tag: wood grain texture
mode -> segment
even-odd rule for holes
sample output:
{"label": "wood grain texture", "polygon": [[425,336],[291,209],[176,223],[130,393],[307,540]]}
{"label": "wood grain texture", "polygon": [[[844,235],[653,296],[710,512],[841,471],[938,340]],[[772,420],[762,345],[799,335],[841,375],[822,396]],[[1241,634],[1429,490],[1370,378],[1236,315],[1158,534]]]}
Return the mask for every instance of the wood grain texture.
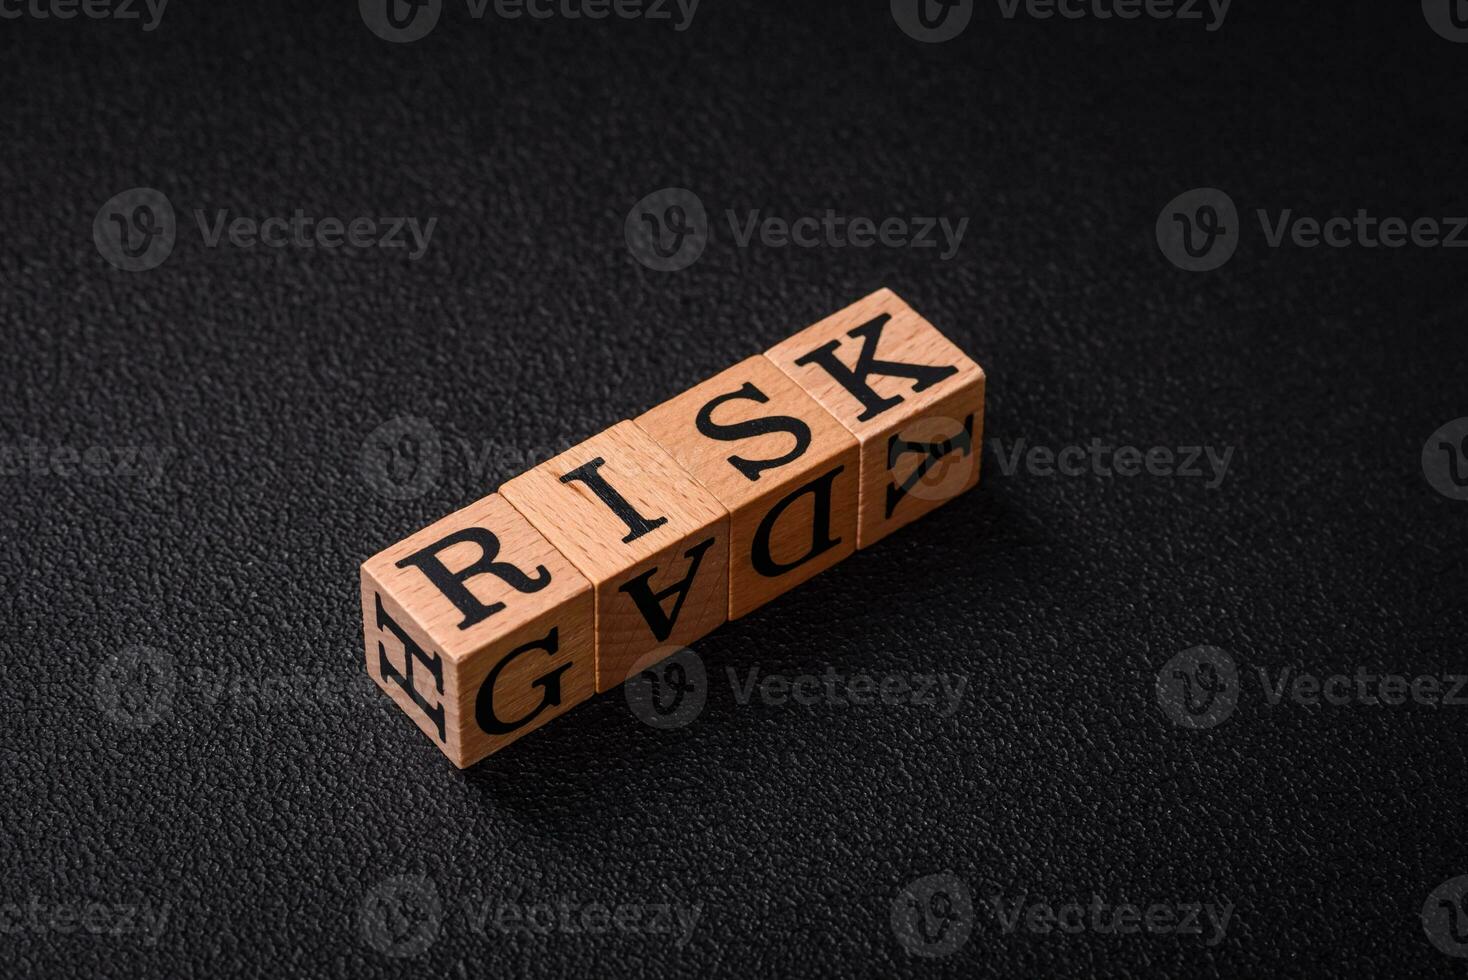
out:
{"label": "wood grain texture", "polygon": [[441,520],[377,554],[361,566],[361,585],[367,666],[372,677],[458,767],[465,767],[509,744],[586,699],[594,690],[594,616],[592,584],[503,497],[495,493]]}
{"label": "wood grain texture", "polygon": [[620,685],[649,652],[664,648],[669,653],[706,635],[728,618],[728,515],[724,507],[633,422],[624,421],[502,485],[501,493],[591,581],[595,595],[596,689],[599,693]]}
{"label": "wood grain texture", "polygon": [[729,580],[729,618],[739,618],[849,556],[856,548],[860,445],[851,433],[768,359],[758,354],[642,414],[635,422],[726,507],[730,517]]}
{"label": "wood grain texture", "polygon": [[861,477],[858,528],[859,547],[865,548],[977,484],[979,476],[986,376],[981,368],[889,289],[882,289],[770,348],[765,355],[846,427],[860,441]]}

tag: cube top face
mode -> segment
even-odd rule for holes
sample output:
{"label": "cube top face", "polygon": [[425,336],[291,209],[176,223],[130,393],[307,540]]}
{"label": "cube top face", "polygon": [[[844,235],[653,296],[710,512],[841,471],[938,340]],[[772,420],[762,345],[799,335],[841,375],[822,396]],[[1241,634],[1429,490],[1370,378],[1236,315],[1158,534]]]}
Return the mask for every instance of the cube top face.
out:
{"label": "cube top face", "polygon": [[851,555],[856,546],[859,475],[859,445],[853,436],[768,358],[754,356],[638,417],[637,423],[718,498],[729,511],[729,618],[739,618]]}
{"label": "cube top face", "polygon": [[824,319],[769,349],[766,354],[862,442],[889,433],[894,423],[927,412],[958,391],[984,385],[984,371],[893,292],[885,288]]}
{"label": "cube top face", "polygon": [[591,582],[500,494],[493,494],[448,516],[370,558],[363,566],[363,574],[386,592],[432,645],[451,660],[464,660],[495,641],[539,618],[544,612],[591,592]]}
{"label": "cube top face", "polygon": [[639,563],[677,546],[688,536],[722,522],[728,515],[717,499],[693,479],[660,446],[632,422],[624,421],[502,485],[500,492],[596,585]]}
{"label": "cube top face", "polygon": [[810,471],[856,448],[856,439],[783,371],[762,355],[755,355],[667,401],[637,418],[636,424],[649,434],[731,512],[751,501],[789,487],[809,477]]}
{"label": "cube top face", "polygon": [[625,421],[503,485],[500,492],[592,582],[595,599],[596,690],[602,693],[624,682],[656,650],[671,652],[704,636],[728,618],[728,515],[724,507],[633,422]]}

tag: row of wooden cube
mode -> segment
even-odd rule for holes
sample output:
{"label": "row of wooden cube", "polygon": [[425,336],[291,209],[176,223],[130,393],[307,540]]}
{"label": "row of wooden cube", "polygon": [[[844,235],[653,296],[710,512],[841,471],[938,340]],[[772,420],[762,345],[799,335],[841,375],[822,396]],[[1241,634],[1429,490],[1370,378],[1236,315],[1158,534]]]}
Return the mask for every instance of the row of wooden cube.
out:
{"label": "row of wooden cube", "polygon": [[883,289],[629,421],[624,421],[502,485],[501,489],[370,558],[360,570],[368,671],[458,767],[470,765],[719,626],[749,612],[977,483],[986,377],[981,369],[891,291]]}

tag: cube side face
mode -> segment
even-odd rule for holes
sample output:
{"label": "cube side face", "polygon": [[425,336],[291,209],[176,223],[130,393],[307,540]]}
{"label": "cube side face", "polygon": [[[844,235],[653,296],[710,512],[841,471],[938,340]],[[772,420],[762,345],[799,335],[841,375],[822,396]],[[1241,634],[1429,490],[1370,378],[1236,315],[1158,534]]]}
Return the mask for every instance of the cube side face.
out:
{"label": "cube side face", "polygon": [[864,549],[977,485],[980,475],[984,413],[984,381],[982,376],[973,384],[952,392],[946,399],[914,416],[905,418],[861,443],[862,494],[859,524],[859,546]]}
{"label": "cube side face", "polygon": [[605,692],[623,681],[628,666],[652,650],[675,642],[687,644],[711,631],[727,619],[728,587],[728,515],[724,507],[636,425],[629,421],[617,425],[504,484],[500,492],[589,579],[596,593],[596,690]]}
{"label": "cube side face", "polygon": [[364,565],[361,571],[361,578],[366,666],[370,677],[451,761],[460,760],[458,729],[460,721],[449,693],[452,673],[450,662]]}
{"label": "cube side face", "polygon": [[859,445],[854,436],[769,359],[757,354],[639,416],[635,422],[723,504],[730,514],[729,618],[739,618],[846,558],[855,551],[859,489]]}
{"label": "cube side face", "polygon": [[493,494],[384,550],[361,566],[367,665],[372,677],[458,767],[466,766],[514,741],[588,697],[594,685],[592,585],[504,499]]}
{"label": "cube side face", "polygon": [[820,574],[853,554],[858,546],[859,486],[860,475],[859,446],[854,442],[834,455],[817,460],[792,489],[781,488],[750,501],[730,515],[730,619],[742,617]]}
{"label": "cube side face", "polygon": [[647,667],[646,656],[659,648],[671,653],[702,638],[727,621],[729,588],[728,568],[729,538],[727,517],[689,534],[681,543],[601,583],[596,589],[597,657],[596,683],[598,694],[623,684],[637,667]]}
{"label": "cube side face", "polygon": [[496,752],[546,724],[595,694],[594,596],[589,587],[573,599],[559,605],[471,657],[456,664],[450,694],[460,719],[457,764],[462,768]]}
{"label": "cube side face", "polygon": [[981,368],[890,290],[881,290],[772,347],[765,355],[815,399],[856,437],[861,446],[859,546],[865,548],[977,483],[982,432],[985,377]]}

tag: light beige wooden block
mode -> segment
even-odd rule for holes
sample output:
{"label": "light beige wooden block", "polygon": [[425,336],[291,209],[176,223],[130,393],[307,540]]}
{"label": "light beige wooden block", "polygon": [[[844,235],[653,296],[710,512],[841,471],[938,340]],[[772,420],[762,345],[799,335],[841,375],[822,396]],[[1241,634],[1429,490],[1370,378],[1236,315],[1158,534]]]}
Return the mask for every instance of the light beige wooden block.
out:
{"label": "light beige wooden block", "polygon": [[500,492],[591,581],[595,593],[596,691],[608,691],[624,682],[633,666],[646,667],[645,655],[663,648],[669,653],[700,638],[726,620],[728,604],[728,515],[716,498],[696,482],[653,439],[630,421],[624,421],[502,485]]}
{"label": "light beige wooden block", "polygon": [[975,485],[979,478],[985,379],[983,370],[890,290],[884,288],[772,347],[765,354],[859,439],[860,449],[859,547],[864,548]]}
{"label": "light beige wooden block", "polygon": [[738,618],[842,560],[855,550],[857,538],[858,442],[846,429],[766,357],[756,355],[637,417],[635,422],[720,501],[730,516],[729,581],[729,617]]}
{"label": "light beige wooden block", "polygon": [[456,765],[462,768],[502,748],[591,696],[594,689],[593,593],[591,583],[504,498],[495,493],[451,515],[367,560],[360,569],[368,672]]}

